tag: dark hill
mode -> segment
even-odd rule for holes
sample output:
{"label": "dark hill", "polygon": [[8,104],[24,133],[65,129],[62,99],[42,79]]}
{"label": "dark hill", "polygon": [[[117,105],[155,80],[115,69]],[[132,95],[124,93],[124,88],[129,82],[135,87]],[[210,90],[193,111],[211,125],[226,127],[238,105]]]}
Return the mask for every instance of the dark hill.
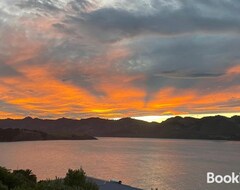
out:
{"label": "dark hill", "polygon": [[213,117],[206,117],[199,119],[188,117],[184,118],[180,117],[173,117],[161,123],[152,122],[152,123],[129,118],[125,118],[118,120],[110,120],[98,118],[91,118],[78,120],[63,118],[55,120],[46,120],[28,117],[23,119],[6,119],[0,120],[0,128],[18,128],[42,131],[54,135],[68,136],[72,134],[78,135],[87,134],[92,136],[119,137],[166,138],[196,139],[207,139],[236,140],[240,140],[240,117],[236,116],[229,118],[221,116],[215,116]]}
{"label": "dark hill", "polygon": [[8,142],[23,141],[27,141],[46,140],[92,140],[96,138],[85,135],[77,136],[78,135],[64,136],[51,135],[47,133],[34,130],[22,129],[15,129],[9,128],[7,129],[0,129],[0,142]]}

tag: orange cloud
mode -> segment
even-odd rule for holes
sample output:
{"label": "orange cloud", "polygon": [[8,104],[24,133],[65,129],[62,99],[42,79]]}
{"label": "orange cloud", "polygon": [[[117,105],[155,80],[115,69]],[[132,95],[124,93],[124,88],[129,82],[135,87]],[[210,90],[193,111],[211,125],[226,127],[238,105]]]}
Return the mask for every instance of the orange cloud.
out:
{"label": "orange cloud", "polygon": [[229,75],[234,74],[232,75],[240,74],[240,65],[235,65],[237,66],[231,67],[232,68],[228,69],[227,74],[231,74]]}
{"label": "orange cloud", "polygon": [[25,114],[37,117],[83,117],[96,116],[112,118],[131,116],[158,115],[178,115],[196,113],[202,113],[239,112],[240,108],[236,106],[227,105],[234,99],[240,99],[240,95],[231,93],[233,92],[240,91],[240,87],[232,89],[231,88],[218,92],[213,92],[204,95],[195,90],[181,90],[172,88],[164,88],[155,94],[154,98],[146,104],[144,100],[146,93],[143,89],[134,87],[131,82],[137,79],[144,79],[145,76],[111,75],[105,80],[99,82],[97,87],[107,95],[103,97],[96,97],[91,94],[85,89],[70,83],[66,83],[56,78],[51,72],[48,66],[30,65],[15,67],[25,76],[21,78],[6,78],[0,88],[4,95],[1,100],[8,104],[13,105],[25,111],[21,112],[9,113],[5,112],[1,113],[1,117],[9,116],[14,117],[19,117]]}

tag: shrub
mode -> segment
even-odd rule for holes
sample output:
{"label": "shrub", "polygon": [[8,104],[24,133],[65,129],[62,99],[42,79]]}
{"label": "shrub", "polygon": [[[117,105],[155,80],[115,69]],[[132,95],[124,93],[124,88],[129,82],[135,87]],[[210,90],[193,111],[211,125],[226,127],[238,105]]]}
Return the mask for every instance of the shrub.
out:
{"label": "shrub", "polygon": [[92,182],[88,181],[85,183],[84,190],[97,190],[100,188],[97,186],[98,185]]}
{"label": "shrub", "polygon": [[31,187],[27,185],[20,185],[22,186],[18,186],[10,190],[35,190],[35,187]]}
{"label": "shrub", "polygon": [[64,179],[64,184],[72,187],[76,186],[83,187],[84,187],[84,186],[86,182],[86,178],[84,170],[81,168],[77,170],[75,170],[69,169],[67,173],[65,178]]}
{"label": "shrub", "polygon": [[99,189],[97,185],[96,184],[92,182],[87,180],[86,175],[83,169],[81,168],[77,170],[75,170],[69,169],[67,173],[65,178],[64,179],[64,184],[73,188],[73,190],[97,190]]}
{"label": "shrub", "polygon": [[12,189],[16,190],[18,188],[19,190],[19,188],[27,190],[30,188],[31,189],[35,186],[37,181],[36,177],[32,172],[31,170],[16,170],[12,172],[9,170],[3,167],[0,167],[0,180],[4,186],[5,185],[8,189]]}
{"label": "shrub", "polygon": [[31,170],[27,169],[28,170],[15,170],[13,171],[13,175],[19,175],[23,177],[27,181],[30,183],[35,183],[33,184],[37,183],[37,178],[35,174],[33,174]]}
{"label": "shrub", "polygon": [[69,169],[67,173],[65,178],[63,179],[56,178],[55,180],[45,180],[38,182],[37,181],[37,177],[33,174],[31,170],[15,170],[12,172],[4,167],[0,167],[0,190],[98,190],[98,186],[94,183],[91,182],[87,180],[84,170],[82,168],[77,170],[75,170]]}
{"label": "shrub", "polygon": [[10,174],[11,174],[9,170],[3,167],[0,167],[0,180],[2,183],[3,184],[7,184],[8,179]]}
{"label": "shrub", "polygon": [[40,190],[65,190],[66,188],[66,187],[63,182],[63,180],[57,178],[54,180],[47,180],[41,181],[37,184],[37,188],[35,189]]}
{"label": "shrub", "polygon": [[3,182],[1,183],[9,188],[7,189],[11,189],[19,185],[20,184],[19,179],[14,176],[11,172],[11,171],[3,167],[0,167],[0,180]]}
{"label": "shrub", "polygon": [[0,190],[8,190],[8,187],[4,185],[3,184],[1,180],[0,183]]}

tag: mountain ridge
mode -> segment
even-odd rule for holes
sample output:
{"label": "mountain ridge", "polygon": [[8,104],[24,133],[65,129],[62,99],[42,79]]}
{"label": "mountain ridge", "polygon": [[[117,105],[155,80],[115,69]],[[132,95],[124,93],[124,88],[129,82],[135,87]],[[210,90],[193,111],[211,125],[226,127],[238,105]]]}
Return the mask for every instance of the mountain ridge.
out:
{"label": "mountain ridge", "polygon": [[61,135],[80,134],[86,134],[91,136],[104,137],[130,137],[153,138],[166,138],[189,139],[202,139],[225,140],[240,140],[240,116],[234,116],[230,118],[224,116],[216,115],[218,116],[202,117],[204,118],[182,117],[178,116],[170,118],[160,123],[154,122],[150,122],[129,118],[123,118],[118,120],[104,119],[95,117],[77,120],[79,119],[60,118],[58,119],[43,119],[27,117],[22,119],[0,119],[0,128],[19,128],[24,129],[37,130],[53,134]]}

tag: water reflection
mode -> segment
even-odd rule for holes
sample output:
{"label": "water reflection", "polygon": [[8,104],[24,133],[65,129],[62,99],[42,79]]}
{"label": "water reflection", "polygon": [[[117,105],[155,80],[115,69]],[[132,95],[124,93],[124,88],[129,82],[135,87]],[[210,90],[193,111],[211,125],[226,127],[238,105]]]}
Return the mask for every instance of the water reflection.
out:
{"label": "water reflection", "polygon": [[[36,173],[39,179],[51,178],[64,176],[68,168],[78,168],[82,166],[90,176],[106,179],[119,179],[128,184],[146,189],[157,188],[164,190],[171,190],[214,189],[218,190],[226,188],[226,186],[207,186],[205,182],[205,175],[207,171],[224,172],[240,170],[240,160],[238,159],[240,155],[240,143],[234,142],[227,142],[223,143],[211,141],[168,140],[150,139],[109,138],[100,138],[100,141],[47,141],[4,143],[0,143],[0,165],[14,169],[21,168],[25,169],[30,168]],[[236,186],[228,187],[228,189],[234,189]]]}

